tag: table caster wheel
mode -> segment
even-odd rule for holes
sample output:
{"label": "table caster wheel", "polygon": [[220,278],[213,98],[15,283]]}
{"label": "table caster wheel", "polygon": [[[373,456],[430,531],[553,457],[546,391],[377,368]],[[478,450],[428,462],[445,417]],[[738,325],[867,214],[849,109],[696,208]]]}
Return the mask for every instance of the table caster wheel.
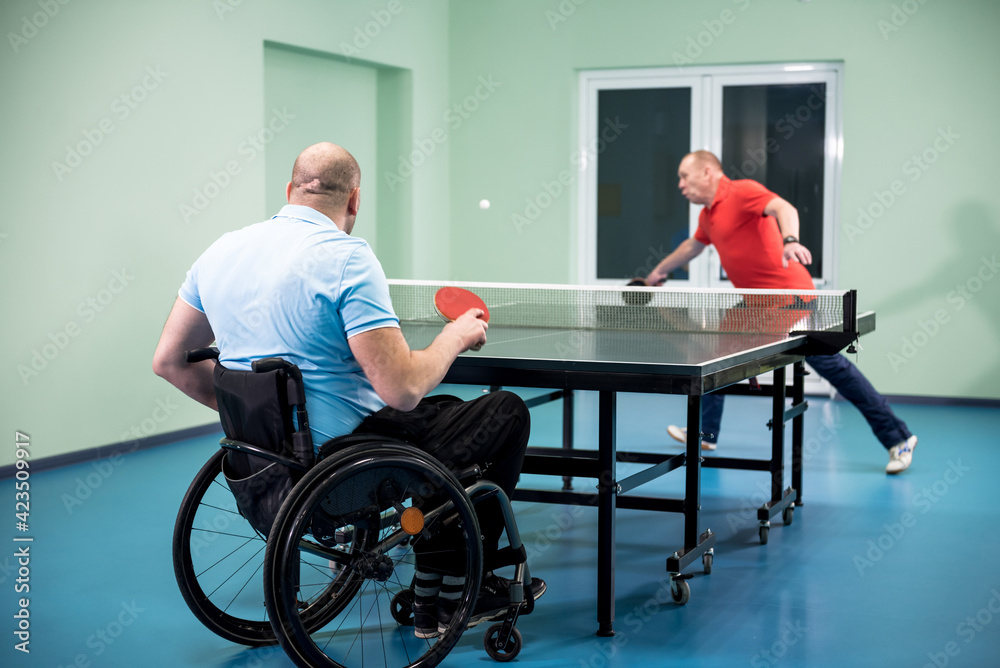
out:
{"label": "table caster wheel", "polygon": [[702,558],[703,566],[703,570],[706,575],[710,574],[712,570],[713,563],[714,557],[713,550],[710,550],[704,554]]}
{"label": "table caster wheel", "polygon": [[684,605],[689,601],[690,595],[690,588],[686,580],[680,579],[671,579],[671,595],[674,602],[678,605]]}
{"label": "table caster wheel", "polygon": [[790,525],[793,523],[794,515],[794,506],[788,506],[783,510],[782,514],[782,518],[785,525]]}

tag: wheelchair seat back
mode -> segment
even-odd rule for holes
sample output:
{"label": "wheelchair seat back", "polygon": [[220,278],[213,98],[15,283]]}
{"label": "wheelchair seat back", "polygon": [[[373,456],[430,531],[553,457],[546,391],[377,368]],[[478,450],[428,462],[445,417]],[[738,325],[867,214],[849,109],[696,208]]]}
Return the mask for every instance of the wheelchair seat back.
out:
{"label": "wheelchair seat back", "polygon": [[[307,468],[312,467],[314,454],[305,409],[305,398],[300,374],[296,366],[275,360],[258,371],[230,370],[217,363],[214,372],[215,389],[223,431],[227,437],[221,444],[228,449],[223,465],[223,471],[241,512],[255,529],[266,536],[285,497]],[[300,430],[296,431],[293,415],[297,412]]]}

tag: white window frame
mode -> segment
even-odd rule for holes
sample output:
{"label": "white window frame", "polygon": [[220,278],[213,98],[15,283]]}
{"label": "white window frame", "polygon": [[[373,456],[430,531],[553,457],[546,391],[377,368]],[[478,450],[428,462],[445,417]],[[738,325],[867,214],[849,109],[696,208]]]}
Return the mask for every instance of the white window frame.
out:
{"label": "white window frame", "polygon": [[[600,134],[604,120],[598,118],[598,96],[600,90],[691,87],[691,150],[703,148],[722,156],[722,89],[728,85],[749,85],[826,83],[826,111],[823,222],[823,276],[813,279],[817,287],[833,289],[837,284],[841,170],[843,155],[842,96],[844,67],[842,63],[785,63],[780,64],[657,68],[581,71],[579,75],[579,149],[581,176],[578,192],[576,236],[577,282],[588,285],[615,284],[620,280],[597,279],[597,161],[605,143]],[[719,280],[720,264],[713,247],[691,262],[688,281],[671,281],[674,285],[698,287],[730,287],[730,282]],[[689,230],[693,235],[701,206],[690,205]],[[676,187],[676,183],[665,183],[663,187]]]}

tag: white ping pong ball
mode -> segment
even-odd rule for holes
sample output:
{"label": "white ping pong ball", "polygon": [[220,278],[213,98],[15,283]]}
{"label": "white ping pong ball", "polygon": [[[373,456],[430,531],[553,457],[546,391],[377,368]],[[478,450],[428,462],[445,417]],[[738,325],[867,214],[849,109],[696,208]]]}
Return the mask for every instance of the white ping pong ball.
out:
{"label": "white ping pong ball", "polygon": [[490,205],[490,201],[486,199],[482,199],[479,203],[479,207],[483,210],[489,209]]}

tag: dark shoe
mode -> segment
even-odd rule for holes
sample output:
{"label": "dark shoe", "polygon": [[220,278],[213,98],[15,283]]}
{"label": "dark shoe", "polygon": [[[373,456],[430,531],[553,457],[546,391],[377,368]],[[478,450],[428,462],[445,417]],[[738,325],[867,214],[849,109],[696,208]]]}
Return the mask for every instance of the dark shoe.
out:
{"label": "dark shoe", "polygon": [[[493,574],[484,577],[484,581],[479,593],[475,610],[468,623],[468,627],[473,627],[483,622],[498,619],[504,617],[511,604],[510,585],[510,580]],[[533,610],[533,603],[545,593],[547,586],[545,582],[539,578],[532,578],[525,595],[527,611]]]}
{"label": "dark shoe", "polygon": [[414,627],[414,634],[417,638],[424,639],[431,639],[439,636],[439,624],[437,616],[437,610],[436,599],[428,603],[421,600],[415,600],[413,605]]}
{"label": "dark shoe", "polygon": [[547,591],[547,586],[544,580],[533,577],[526,593],[526,604],[525,609],[522,614],[530,614],[534,608],[534,603]]}
{"label": "dark shoe", "polygon": [[466,587],[466,581],[464,576],[444,576],[437,601],[437,629],[440,634],[444,634],[448,629],[460,602],[461,597]]}

